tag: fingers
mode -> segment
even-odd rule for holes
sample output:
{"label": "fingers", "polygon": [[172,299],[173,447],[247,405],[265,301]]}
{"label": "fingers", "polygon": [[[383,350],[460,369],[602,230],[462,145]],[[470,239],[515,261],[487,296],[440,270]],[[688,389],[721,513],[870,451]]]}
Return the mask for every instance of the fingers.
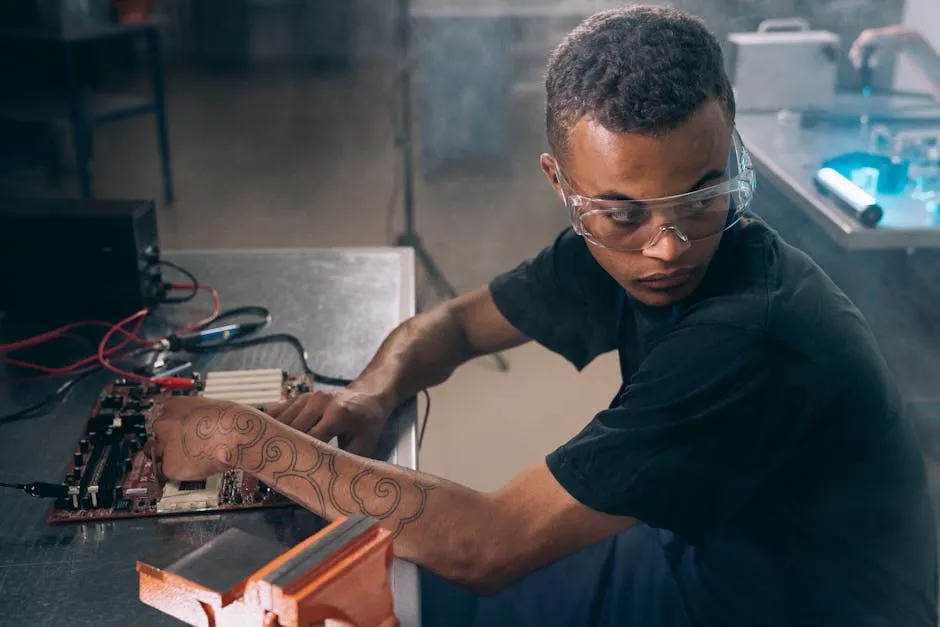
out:
{"label": "fingers", "polygon": [[301,397],[296,397],[273,405],[264,407],[263,410],[265,413],[273,418],[278,419],[281,414],[295,403]]}
{"label": "fingers", "polygon": [[864,40],[860,37],[853,45],[849,52],[849,57],[854,67],[860,71],[867,57],[870,65],[874,65],[877,49],[872,39],[868,38]]}
{"label": "fingers", "polygon": [[343,428],[339,419],[342,412],[336,413],[329,413],[322,418],[319,422],[308,431],[309,435],[324,442],[328,442],[341,433]]}
{"label": "fingers", "polygon": [[333,400],[330,395],[314,393],[310,398],[301,411],[289,425],[304,433],[309,432],[322,418]]}
{"label": "fingers", "polygon": [[333,395],[321,392],[315,392],[302,395],[290,400],[267,409],[266,413],[280,422],[304,432],[308,431],[317,424],[333,400]]}
{"label": "fingers", "polygon": [[851,47],[848,55],[852,63],[857,70],[861,70],[867,56],[871,65],[875,64],[875,56],[879,40],[883,35],[879,29],[866,29],[856,38]]}
{"label": "fingers", "polygon": [[276,415],[268,414],[285,424],[291,425],[298,415],[304,408],[309,399],[309,395],[304,394],[288,402],[290,404]]}
{"label": "fingers", "polygon": [[861,47],[857,41],[851,48],[848,55],[850,60],[853,65],[857,70],[861,69],[861,57],[862,59]]}

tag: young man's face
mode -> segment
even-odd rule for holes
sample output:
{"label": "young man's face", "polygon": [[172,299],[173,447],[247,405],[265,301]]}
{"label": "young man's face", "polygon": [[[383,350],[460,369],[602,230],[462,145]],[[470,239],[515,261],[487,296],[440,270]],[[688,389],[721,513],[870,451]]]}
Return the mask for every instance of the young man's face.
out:
{"label": "young man's face", "polygon": [[[594,198],[650,199],[686,193],[697,187],[707,187],[724,181],[731,142],[731,129],[725,107],[718,100],[712,100],[701,107],[685,124],[666,134],[658,137],[610,132],[589,118],[582,119],[571,131],[561,175],[570,187],[566,192]],[[651,306],[669,306],[684,299],[697,288],[720,241],[721,234],[683,244],[673,232],[665,231],[654,245],[643,250],[622,252],[588,243],[590,251],[601,266],[633,297]],[[542,168],[560,196],[562,192],[556,173],[555,161],[549,155],[542,155]],[[656,228],[669,222],[658,215],[650,218]]]}

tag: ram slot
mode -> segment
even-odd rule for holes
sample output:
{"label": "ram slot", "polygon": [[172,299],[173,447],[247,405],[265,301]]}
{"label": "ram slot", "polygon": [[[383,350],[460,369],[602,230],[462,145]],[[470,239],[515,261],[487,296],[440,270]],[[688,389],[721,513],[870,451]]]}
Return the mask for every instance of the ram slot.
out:
{"label": "ram slot", "polygon": [[108,444],[102,450],[101,458],[94,470],[87,491],[91,497],[92,503],[92,507],[110,507],[110,503],[112,499],[113,481],[112,484],[112,490],[105,490],[103,484],[106,485],[109,479],[109,474],[117,472],[117,466],[120,451],[118,446],[114,444]]}
{"label": "ram slot", "polygon": [[102,474],[99,479],[98,487],[99,485],[98,497],[99,507],[109,508],[114,506],[114,491],[119,479],[124,475],[123,467],[121,462],[125,455],[123,447],[116,444],[112,445],[106,461],[104,465]]}
{"label": "ram slot", "polygon": [[88,494],[88,490],[94,475],[100,462],[103,451],[109,448],[100,446],[100,440],[97,442],[93,442],[91,452],[85,465],[82,470],[82,475],[79,488],[79,499]]}

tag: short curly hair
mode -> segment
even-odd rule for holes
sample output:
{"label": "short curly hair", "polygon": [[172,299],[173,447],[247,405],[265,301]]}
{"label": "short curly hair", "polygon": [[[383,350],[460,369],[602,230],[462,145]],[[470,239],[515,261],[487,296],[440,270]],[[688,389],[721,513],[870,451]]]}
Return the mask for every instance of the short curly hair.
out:
{"label": "short curly hair", "polygon": [[714,98],[723,102],[732,121],[735,114],[735,102],[719,43],[698,18],[678,10],[658,6],[634,5],[597,13],[587,18],[564,38],[551,54],[546,73],[546,128],[550,147],[557,156],[564,156],[570,130],[586,115],[610,131],[655,135],[674,129],[687,121],[702,104]]}

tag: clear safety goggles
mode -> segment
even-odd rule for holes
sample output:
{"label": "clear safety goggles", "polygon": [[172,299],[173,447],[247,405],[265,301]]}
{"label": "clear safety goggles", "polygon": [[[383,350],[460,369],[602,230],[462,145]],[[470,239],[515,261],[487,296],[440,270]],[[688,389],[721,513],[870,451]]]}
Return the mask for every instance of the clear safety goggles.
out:
{"label": "clear safety goggles", "polygon": [[694,241],[716,236],[738,223],[750,204],[756,185],[756,181],[751,159],[734,129],[726,180],[712,186],[682,194],[651,199],[629,200],[611,200],[591,198],[573,193],[573,189],[564,178],[556,160],[556,171],[574,231],[594,245],[620,251],[638,251],[653,247],[666,233],[672,233],[685,246]]}

